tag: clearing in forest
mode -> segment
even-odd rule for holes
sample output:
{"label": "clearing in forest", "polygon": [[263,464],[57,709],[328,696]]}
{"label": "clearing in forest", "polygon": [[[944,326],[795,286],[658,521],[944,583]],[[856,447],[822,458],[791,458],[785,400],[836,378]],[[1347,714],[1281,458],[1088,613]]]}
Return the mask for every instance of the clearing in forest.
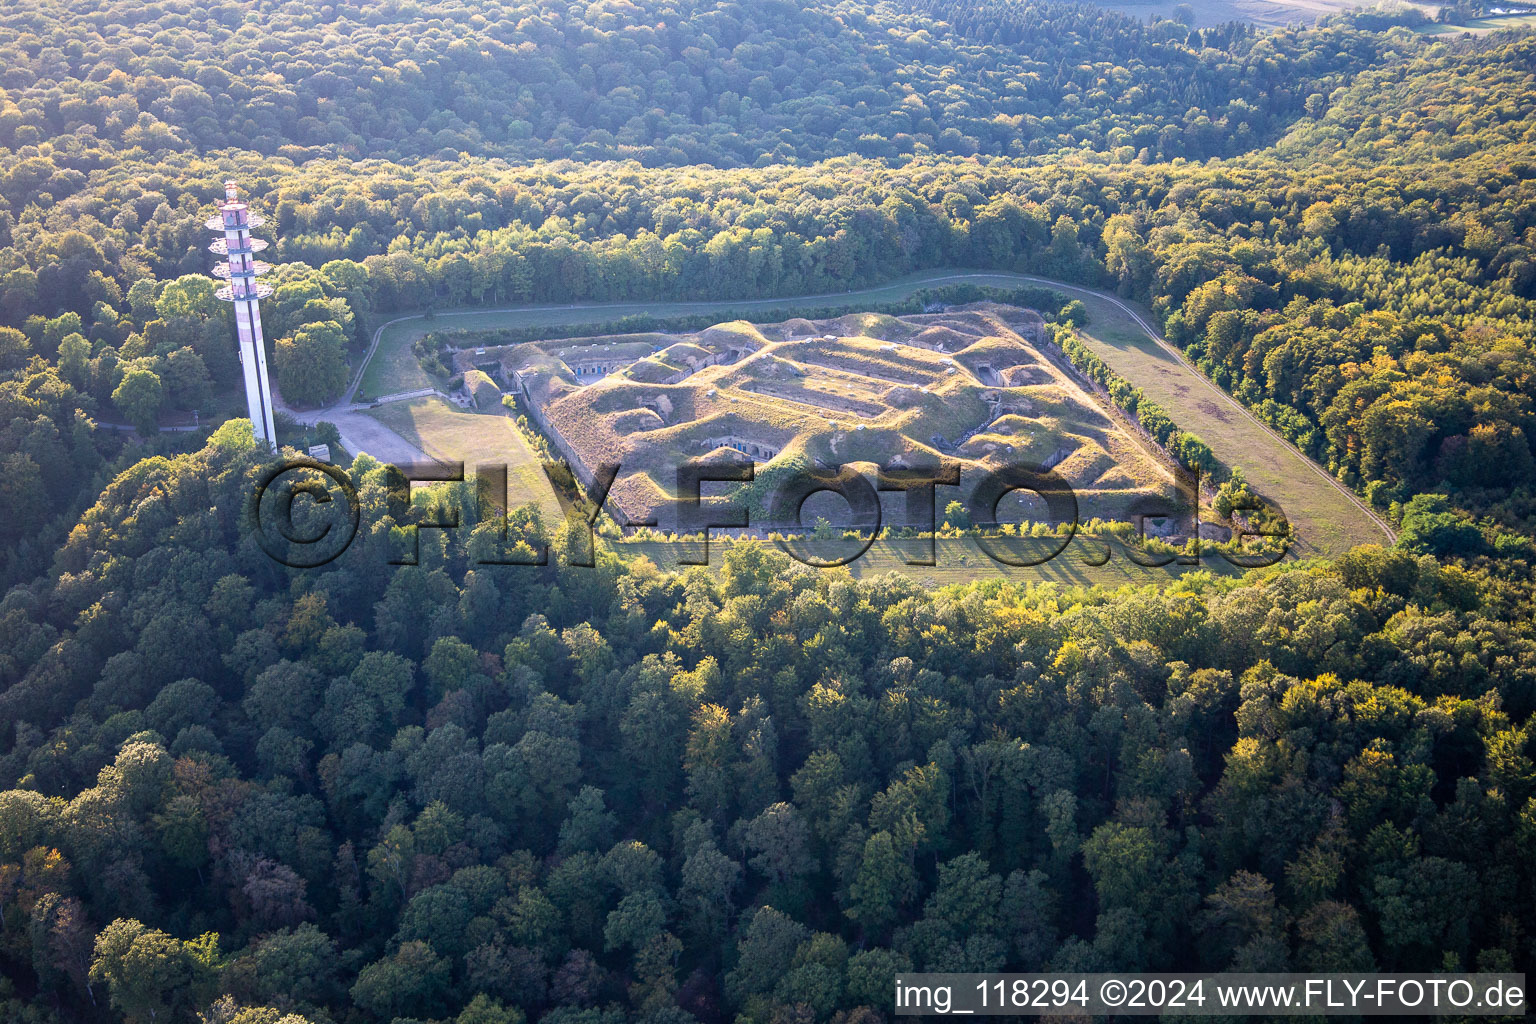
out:
{"label": "clearing in forest", "polygon": [[552,530],[564,516],[538,458],[507,415],[467,413],[436,396],[382,405],[366,413],[435,459],[446,462],[464,462],[466,478],[473,476],[478,465],[507,465],[509,506],[537,503],[546,526]]}
{"label": "clearing in forest", "polygon": [[[608,500],[629,523],[655,518],[663,530],[674,528],[678,467],[691,459],[745,456],[755,462],[758,482],[742,496],[762,525],[776,468],[852,465],[870,479],[877,467],[934,467],[945,461],[961,465],[960,488],[939,488],[938,507],[965,496],[990,469],[1017,464],[1054,469],[1076,492],[1079,520],[1121,521],[1179,503],[1174,470],[1114,410],[1084,388],[1043,341],[1045,323],[1031,310],[977,302],[948,311],[899,317],[869,314],[758,325],[736,320],[690,334],[643,334],[515,345],[474,355],[473,366],[490,369],[513,392],[586,483],[603,464],[623,467]],[[807,502],[805,523],[822,513],[834,525],[849,525],[847,503],[829,494]],[[1045,509],[1026,497],[1002,515],[1046,522]],[[900,495],[887,494],[885,523],[907,526]]]}
{"label": "clearing in forest", "polygon": [[[1225,465],[1239,467],[1264,497],[1280,505],[1297,531],[1296,553],[1337,555],[1360,543],[1392,543],[1392,536],[1352,499],[1346,489],[1309,460],[1290,449],[1273,431],[1249,419],[1224,393],[1166,349],[1110,293],[1029,275],[997,271],[938,270],[912,274],[878,287],[838,295],[743,301],[600,304],[437,313],[434,318],[406,317],[379,328],[377,349],[364,372],[362,393],[377,394],[400,391],[432,383],[411,350],[411,342],[427,330],[441,328],[476,331],[546,326],[553,334],[584,324],[601,324],[639,313],[659,318],[714,312],[735,316],[780,311],[788,317],[795,309],[845,299],[876,304],[900,301],[925,288],[961,283],[1004,289],[1040,283],[1084,301],[1092,319],[1082,335],[1087,345],[1116,371],[1164,407],[1179,426],[1201,437]],[[639,373],[666,374],[665,368],[648,364]],[[564,349],[581,345],[580,340],[548,343]]]}

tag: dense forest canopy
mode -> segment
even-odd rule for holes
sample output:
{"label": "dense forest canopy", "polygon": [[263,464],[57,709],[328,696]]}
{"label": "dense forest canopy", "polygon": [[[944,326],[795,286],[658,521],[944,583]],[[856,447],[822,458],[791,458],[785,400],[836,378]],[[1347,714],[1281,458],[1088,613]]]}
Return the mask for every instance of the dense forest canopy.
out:
{"label": "dense forest canopy", "polygon": [[1258,34],[1239,24],[1195,31],[1174,20],[1150,25],[1088,6],[928,4],[913,12],[898,4],[609,0],[593,3],[434,0],[396,3],[194,2],[39,0],[0,13],[2,85],[19,111],[0,122],[0,144],[29,145],[69,133],[110,151],[201,151],[238,147],[270,156],[408,159],[466,153],[514,158],[636,159],[647,165],[706,163],[727,166],[806,161],[854,152],[877,156],[930,152],[1019,156],[1130,144],[1162,158],[1232,155],[1274,136],[1313,95],[1325,96],[1355,73],[1396,53],[1400,41],[1342,26],[1306,36]]}
{"label": "dense forest canopy", "polygon": [[[898,969],[1530,969],[1536,913],[1536,646],[1530,566],[1536,519],[1536,39],[1527,32],[1432,40],[1383,11],[1280,31],[1135,19],[1069,3],[351,2],[24,0],[0,9],[0,867],[0,1018],[21,1021],[550,1024],[878,1024]],[[367,536],[324,570],[286,571],[261,552],[240,517],[262,457],[241,420],[183,433],[159,430],[242,410],[228,308],[214,297],[204,220],[234,175],[274,236],[275,294],[262,305],[275,384],[296,405],[334,400],[384,314],[477,305],[827,294],[932,267],[1005,268],[1114,290],[1143,304],[1203,371],[1403,528],[1399,545],[1320,562],[1115,591],[993,582],[943,588],[802,570],[756,547],[736,547],[722,570],[676,575],[604,551],[596,568],[491,568],[477,562],[496,542],[466,489],[438,489],[422,501],[465,506],[461,529],[421,533],[422,566],[392,567],[383,552],[400,539],[377,462],[357,459]],[[515,541],[566,540],[527,509],[514,512]]]}
{"label": "dense forest canopy", "polygon": [[58,553],[53,578],[11,593],[0,606],[13,647],[0,708],[18,727],[0,769],[18,788],[0,795],[0,853],[11,865],[6,955],[35,969],[83,1012],[91,992],[130,1020],[179,1018],[216,996],[336,1019],[621,1019],[872,1020],[896,970],[1319,969],[1505,968],[1528,959],[1536,799],[1529,721],[1536,698],[1536,648],[1530,579],[1369,547],[1334,563],[1112,592],[996,583],[926,591],[906,580],[862,584],[747,545],[731,552],[721,574],[669,575],[604,554],[596,568],[492,570],[475,564],[494,523],[420,535],[421,566],[396,570],[383,557],[391,532],[383,467],[358,460],[368,537],[322,574],[284,574],[231,515],[261,460],[242,422],[231,421],[199,453],[144,461],[111,484]]}

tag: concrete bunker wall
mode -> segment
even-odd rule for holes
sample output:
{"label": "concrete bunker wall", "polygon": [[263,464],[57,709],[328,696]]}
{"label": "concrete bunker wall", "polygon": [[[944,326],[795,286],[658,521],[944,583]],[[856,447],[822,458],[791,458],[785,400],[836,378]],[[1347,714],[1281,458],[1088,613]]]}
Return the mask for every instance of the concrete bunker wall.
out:
{"label": "concrete bunker wall", "polygon": [[704,439],[700,444],[706,451],[721,447],[727,447],[754,458],[770,460],[777,456],[780,450],[760,442],[735,435],[724,435]]}

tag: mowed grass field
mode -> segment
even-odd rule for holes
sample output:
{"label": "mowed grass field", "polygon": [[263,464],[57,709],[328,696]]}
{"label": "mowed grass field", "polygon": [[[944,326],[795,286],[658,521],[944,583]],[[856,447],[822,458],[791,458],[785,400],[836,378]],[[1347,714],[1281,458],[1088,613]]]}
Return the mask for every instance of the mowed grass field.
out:
{"label": "mowed grass field", "polygon": [[1480,35],[1503,29],[1516,29],[1536,26],[1536,15],[1504,15],[1472,20],[1463,25],[1436,23],[1427,24],[1416,29],[1419,34],[1426,35],[1446,36],[1465,34]]}
{"label": "mowed grass field", "polygon": [[1081,332],[1090,348],[1119,373],[1168,410],[1177,426],[1203,439],[1223,463],[1240,468],[1259,493],[1278,503],[1297,530],[1299,555],[1339,554],[1358,544],[1392,542],[1383,529],[1313,466],[1266,429],[1249,418],[1204,377],[1160,346],[1123,310],[1102,296],[1074,290],[1070,294],[1085,301],[1092,322]]}
{"label": "mowed grass field", "polygon": [[[996,562],[967,537],[936,538],[934,566],[908,566],[907,557],[918,557],[924,550],[921,541],[878,538],[866,553],[844,566],[854,578],[867,579],[894,573],[910,578],[929,588],[993,578],[1032,583],[1052,582],[1064,586],[1166,584],[1187,573],[1206,571],[1221,575],[1236,575],[1246,571],[1213,554],[1194,565],[1141,566],[1130,560],[1117,542],[1109,541],[1110,557],[1103,565],[1089,564],[1103,558],[1106,542],[1081,536],[1073,539],[1060,554],[1037,566],[1015,567]],[[679,561],[681,556],[703,557],[700,542],[650,541],[626,541],[607,545],[621,556],[648,558],[663,570],[690,568]],[[719,571],[732,544],[762,543],[779,550],[771,541],[710,538],[708,569]],[[860,543],[840,540],[816,543],[814,557],[826,559],[830,555],[850,556],[857,551]],[[1013,540],[1021,552],[1034,551],[1033,557],[1044,557],[1061,542],[1042,539]]]}
{"label": "mowed grass field", "polygon": [[530,449],[510,418],[503,415],[464,412],[438,397],[386,404],[366,413],[437,460],[464,462],[466,479],[474,475],[476,465],[504,463],[507,467],[509,508],[535,501],[551,531],[563,519],[563,512],[535,453]]}
{"label": "mowed grass field", "polygon": [[[1196,27],[1208,27],[1232,21],[1252,21],[1262,26],[1282,28],[1296,23],[1313,24],[1321,17],[1372,5],[1368,0],[1187,0],[1194,13]],[[1092,0],[1099,7],[1120,12],[1143,21],[1155,15],[1165,19],[1177,19],[1178,9],[1186,0]],[[1438,9],[1433,5],[1423,2],[1409,2],[1406,6],[1416,8],[1432,18]]]}

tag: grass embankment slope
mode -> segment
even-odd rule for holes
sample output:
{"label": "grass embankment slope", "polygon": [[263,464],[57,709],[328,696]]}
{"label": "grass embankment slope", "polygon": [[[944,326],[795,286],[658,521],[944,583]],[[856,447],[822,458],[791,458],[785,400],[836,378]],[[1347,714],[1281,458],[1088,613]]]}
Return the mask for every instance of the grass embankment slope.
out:
{"label": "grass embankment slope", "polygon": [[[1101,565],[1090,564],[1104,558],[1106,542],[1095,538],[1075,537],[1059,555],[1035,566],[1014,567],[996,562],[980,549],[974,540],[963,537],[936,538],[934,566],[908,565],[905,559],[922,555],[923,541],[880,538],[865,553],[845,566],[854,578],[867,579],[893,573],[906,576],[929,588],[995,578],[1030,583],[1050,582],[1065,586],[1166,584],[1185,574],[1202,571],[1225,575],[1245,572],[1212,553],[1197,565],[1140,566],[1127,557],[1121,545],[1110,540],[1111,556]],[[695,558],[703,556],[699,542],[630,541],[610,546],[619,553],[649,558],[664,570],[690,568],[678,560],[685,554]],[[727,541],[717,537],[710,540],[708,569],[718,572],[732,543],[762,543],[777,551],[777,547],[769,541]],[[830,541],[815,545],[815,557],[826,558],[830,553],[848,557],[858,550],[859,542]],[[1031,557],[1045,557],[1061,542],[1051,539],[1011,540]]]}
{"label": "grass embankment slope", "polygon": [[877,287],[819,295],[753,300],[731,300],[680,302],[633,302],[452,310],[394,318],[375,328],[376,348],[363,372],[358,395],[375,397],[433,386],[434,380],[422,369],[412,351],[413,343],[433,330],[476,331],[523,327],[567,328],[610,323],[632,316],[646,315],[660,318],[715,314],[726,320],[734,313],[749,313],[758,320],[793,316],[805,307],[846,306],[900,302],[924,288],[953,283],[969,283],[1002,288],[1017,287],[1023,279],[1011,273],[938,270],[907,275]]}

